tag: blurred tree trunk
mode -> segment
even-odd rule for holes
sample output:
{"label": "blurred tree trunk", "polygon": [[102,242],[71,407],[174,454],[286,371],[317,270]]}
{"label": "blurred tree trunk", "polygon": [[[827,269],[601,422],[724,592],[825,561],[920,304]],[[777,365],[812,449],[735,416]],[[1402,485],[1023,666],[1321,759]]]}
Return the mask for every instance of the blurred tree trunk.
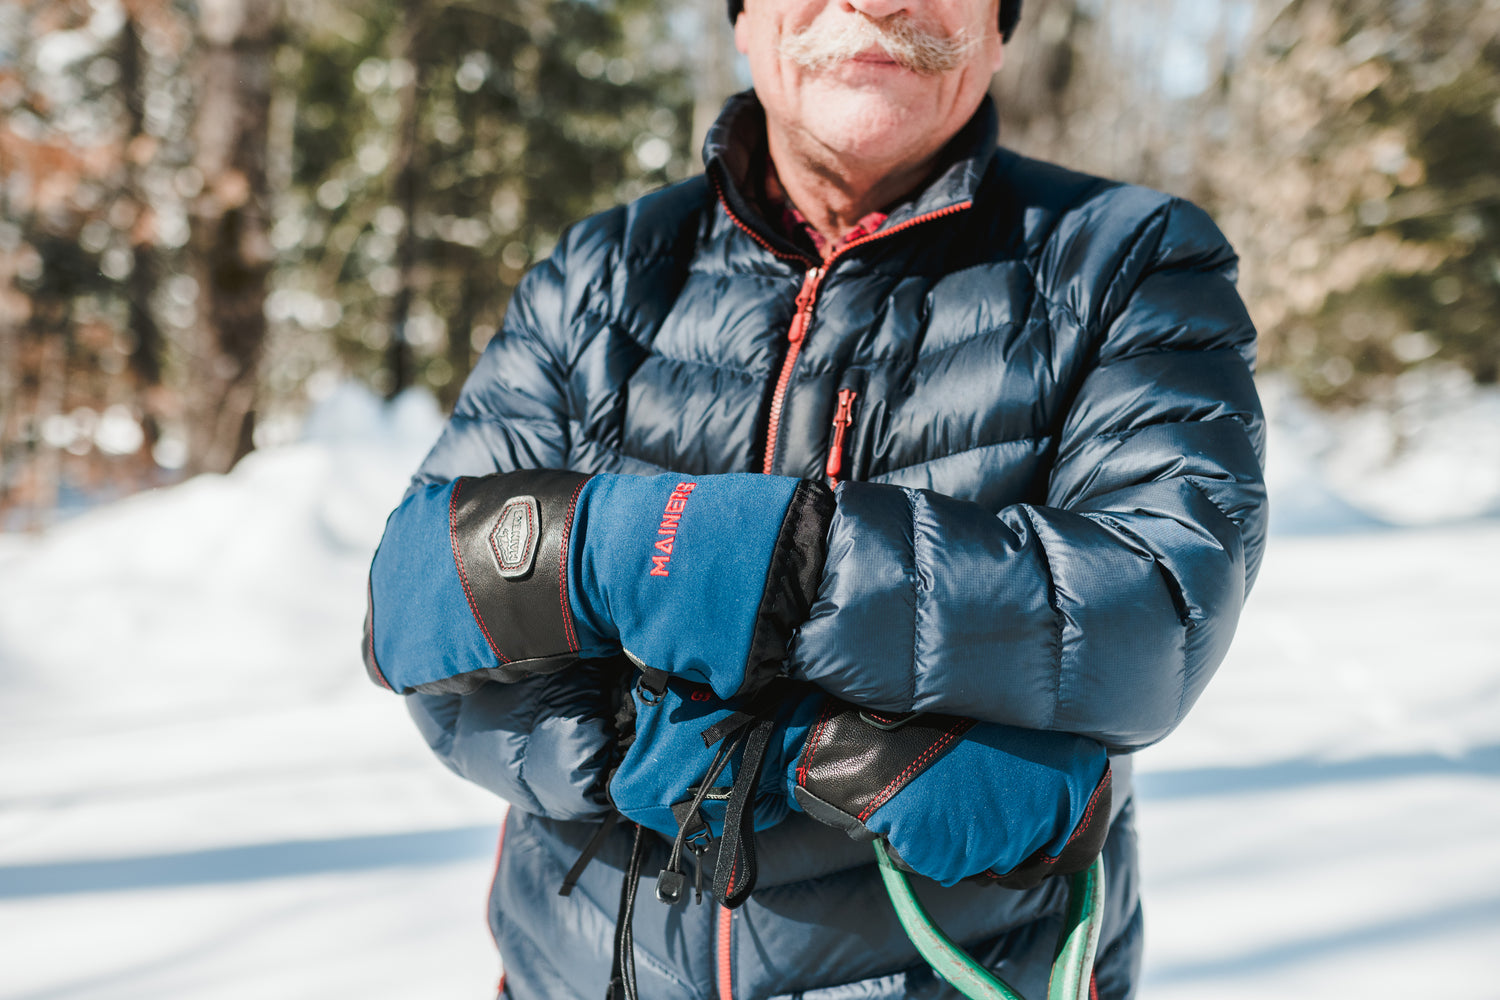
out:
{"label": "blurred tree trunk", "polygon": [[741,89],[736,72],[739,56],[733,41],[733,34],[726,17],[726,7],[722,0],[697,0],[696,5],[702,24],[701,42],[693,68],[694,90],[692,148],[688,151],[691,162],[696,163],[706,135],[719,113],[726,98]]}
{"label": "blurred tree trunk", "polygon": [[1161,85],[1164,50],[1171,32],[1160,26],[1142,33],[1140,24],[1162,26],[1171,22],[1171,0],[1137,0],[1128,12],[1085,0],[1027,0],[1021,24],[1006,51],[1006,61],[992,88],[1001,113],[1001,143],[1023,153],[1087,172],[1153,186],[1168,186],[1160,162],[1169,130],[1183,131],[1185,122],[1167,122],[1168,106]]}
{"label": "blurred tree trunk", "polygon": [[1079,63],[1089,60],[1087,31],[1091,18],[1081,7],[1079,0],[1030,0],[1024,6],[1023,20],[1005,50],[1005,63],[993,86],[1005,129],[1001,140],[1008,145],[1025,145],[1039,151],[1056,145],[1064,128],[1072,86],[1076,81]]}
{"label": "blurred tree trunk", "polygon": [[387,374],[387,399],[393,399],[412,384],[414,379],[413,360],[408,328],[414,296],[418,261],[418,237],[415,224],[421,160],[421,104],[423,67],[426,61],[423,47],[424,5],[421,0],[406,0],[395,46],[397,56],[408,68],[398,92],[399,110],[391,169],[393,180],[392,202],[401,210],[404,224],[400,234],[396,262],[399,284],[391,306]]}
{"label": "blurred tree trunk", "polygon": [[146,75],[146,55],[142,42],[142,25],[135,11],[127,7],[127,16],[120,34],[119,64],[121,73],[120,86],[127,120],[124,141],[128,195],[135,208],[135,228],[131,238],[133,265],[125,283],[129,330],[132,342],[127,362],[136,382],[135,399],[140,403],[143,434],[141,454],[148,462],[153,448],[160,436],[161,421],[155,405],[161,394],[164,339],[150,304],[160,282],[161,264],[155,249],[154,230],[149,213],[149,199],[144,190],[144,168],[149,161],[156,141],[145,129]]}
{"label": "blurred tree trunk", "polygon": [[202,191],[192,202],[190,252],[192,273],[198,284],[197,342],[191,345],[185,400],[188,435],[187,472],[225,472],[252,449],[258,377],[266,330],[264,304],[273,251],[268,236],[268,192],[266,156],[272,88],[272,60],[280,14],[280,0],[200,0],[194,167],[201,173]]}
{"label": "blurred tree trunk", "polygon": [[[12,505],[15,481],[24,464],[21,447],[20,366],[20,323],[29,315],[30,303],[26,297],[12,288],[12,267],[0,263],[0,530],[4,530],[6,510]],[[0,193],[0,218],[6,218],[7,199]]]}
{"label": "blurred tree trunk", "polygon": [[446,347],[446,359],[451,371],[451,376],[437,387],[438,400],[445,412],[451,410],[475,359],[473,331],[485,302],[488,282],[484,260],[477,254],[470,251],[464,253],[465,262],[459,288],[458,303],[448,325],[448,341]]}
{"label": "blurred tree trunk", "polygon": [[30,518],[26,526],[28,530],[39,531],[48,525],[58,504],[62,475],[62,456],[60,447],[45,432],[48,421],[63,417],[66,404],[69,374],[71,306],[65,297],[53,295],[39,295],[34,300],[33,327],[37,348],[37,389],[34,419],[43,432],[37,435],[30,471],[29,496]]}

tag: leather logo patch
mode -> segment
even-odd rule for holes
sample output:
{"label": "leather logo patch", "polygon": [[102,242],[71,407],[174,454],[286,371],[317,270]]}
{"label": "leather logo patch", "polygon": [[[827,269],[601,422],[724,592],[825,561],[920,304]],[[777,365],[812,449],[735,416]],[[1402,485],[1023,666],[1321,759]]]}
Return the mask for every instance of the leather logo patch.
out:
{"label": "leather logo patch", "polygon": [[491,551],[496,561],[499,573],[504,579],[524,576],[531,571],[539,541],[539,506],[533,496],[517,496],[509,499],[504,505],[489,538]]}

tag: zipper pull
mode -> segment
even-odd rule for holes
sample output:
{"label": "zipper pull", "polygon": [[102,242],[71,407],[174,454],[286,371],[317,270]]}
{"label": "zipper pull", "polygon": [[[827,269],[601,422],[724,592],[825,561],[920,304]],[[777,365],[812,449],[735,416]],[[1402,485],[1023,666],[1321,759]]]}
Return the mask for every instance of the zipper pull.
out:
{"label": "zipper pull", "polygon": [[805,274],[804,280],[795,300],[796,309],[793,321],[788,333],[788,340],[792,343],[801,342],[808,323],[808,315],[815,288],[824,270],[820,267],[810,268]]}
{"label": "zipper pull", "polygon": [[839,389],[836,413],[833,419],[833,435],[825,467],[825,472],[831,485],[837,485],[839,475],[842,469],[846,433],[853,421],[852,410],[858,392],[851,388]]}
{"label": "zipper pull", "polygon": [[702,884],[702,878],[704,863],[703,857],[709,846],[707,842],[692,843],[688,846],[694,855],[694,889],[695,905],[701,905],[703,899]]}

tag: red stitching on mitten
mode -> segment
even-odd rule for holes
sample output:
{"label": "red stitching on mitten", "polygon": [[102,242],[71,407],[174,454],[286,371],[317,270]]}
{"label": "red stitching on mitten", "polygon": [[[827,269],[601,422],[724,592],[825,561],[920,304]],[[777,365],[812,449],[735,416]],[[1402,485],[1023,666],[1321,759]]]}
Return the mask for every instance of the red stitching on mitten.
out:
{"label": "red stitching on mitten", "polygon": [[454,481],[450,499],[450,540],[455,565],[473,617],[492,651],[502,663],[511,663],[509,659],[500,652],[497,644],[489,632],[480,613],[468,579],[457,538],[457,502],[464,478]]}
{"label": "red stitching on mitten", "polygon": [[1087,828],[1104,791],[1112,785],[1112,770],[1108,767],[1090,798],[1089,804],[1069,838],[1056,856],[1050,856],[1042,853],[1040,849],[1005,873],[996,873],[991,869],[980,874],[988,878],[996,880],[1005,878],[1034,859],[1043,866],[1050,866],[1056,863],[1069,846],[1082,835]]}
{"label": "red stitching on mitten", "polygon": [[1092,795],[1089,803],[1081,819],[1057,856],[1042,855],[1042,861],[1047,864],[1055,863],[1063,852],[1085,831],[1103,793],[1112,784],[1112,771],[1107,765],[1105,773]]}
{"label": "red stitching on mitten", "polygon": [[570,498],[562,533],[559,560],[559,596],[565,634],[570,652],[576,652],[579,647],[567,594],[567,556],[569,540],[577,502],[581,490],[588,481],[586,477],[576,485]]}
{"label": "red stitching on mitten", "polygon": [[835,713],[836,703],[830,699],[825,706],[821,716],[811,732],[804,746],[804,750],[797,769],[797,786],[806,788],[806,779],[812,756],[815,751],[824,729]]}
{"label": "red stitching on mitten", "polygon": [[952,742],[975,724],[972,720],[959,719],[935,742],[924,751],[884,787],[856,818],[863,822],[903,787],[912,772],[921,768],[932,756]]}

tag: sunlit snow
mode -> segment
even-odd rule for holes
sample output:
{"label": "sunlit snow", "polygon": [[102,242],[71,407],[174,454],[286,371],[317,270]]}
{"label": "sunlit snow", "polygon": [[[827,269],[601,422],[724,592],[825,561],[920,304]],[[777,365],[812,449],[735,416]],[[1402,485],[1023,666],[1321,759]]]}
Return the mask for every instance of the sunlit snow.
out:
{"label": "sunlit snow", "polygon": [[[10,1000],[491,997],[500,967],[482,917],[502,802],[446,773],[422,745],[399,700],[369,684],[356,653],[368,560],[388,511],[441,424],[431,401],[409,395],[389,409],[349,386],[320,406],[299,443],[258,452],[227,477],[206,477],[95,509],[38,538],[0,537],[0,996]],[[1318,417],[1271,383],[1265,393],[1279,419],[1271,444],[1275,536],[1230,657],[1182,729],[1139,759],[1138,795],[1148,943],[1144,998],[1400,996],[1495,997],[1493,949],[1500,923],[1500,541],[1500,397],[1476,393],[1441,411],[1407,413],[1406,450],[1393,449],[1376,416]]]}

